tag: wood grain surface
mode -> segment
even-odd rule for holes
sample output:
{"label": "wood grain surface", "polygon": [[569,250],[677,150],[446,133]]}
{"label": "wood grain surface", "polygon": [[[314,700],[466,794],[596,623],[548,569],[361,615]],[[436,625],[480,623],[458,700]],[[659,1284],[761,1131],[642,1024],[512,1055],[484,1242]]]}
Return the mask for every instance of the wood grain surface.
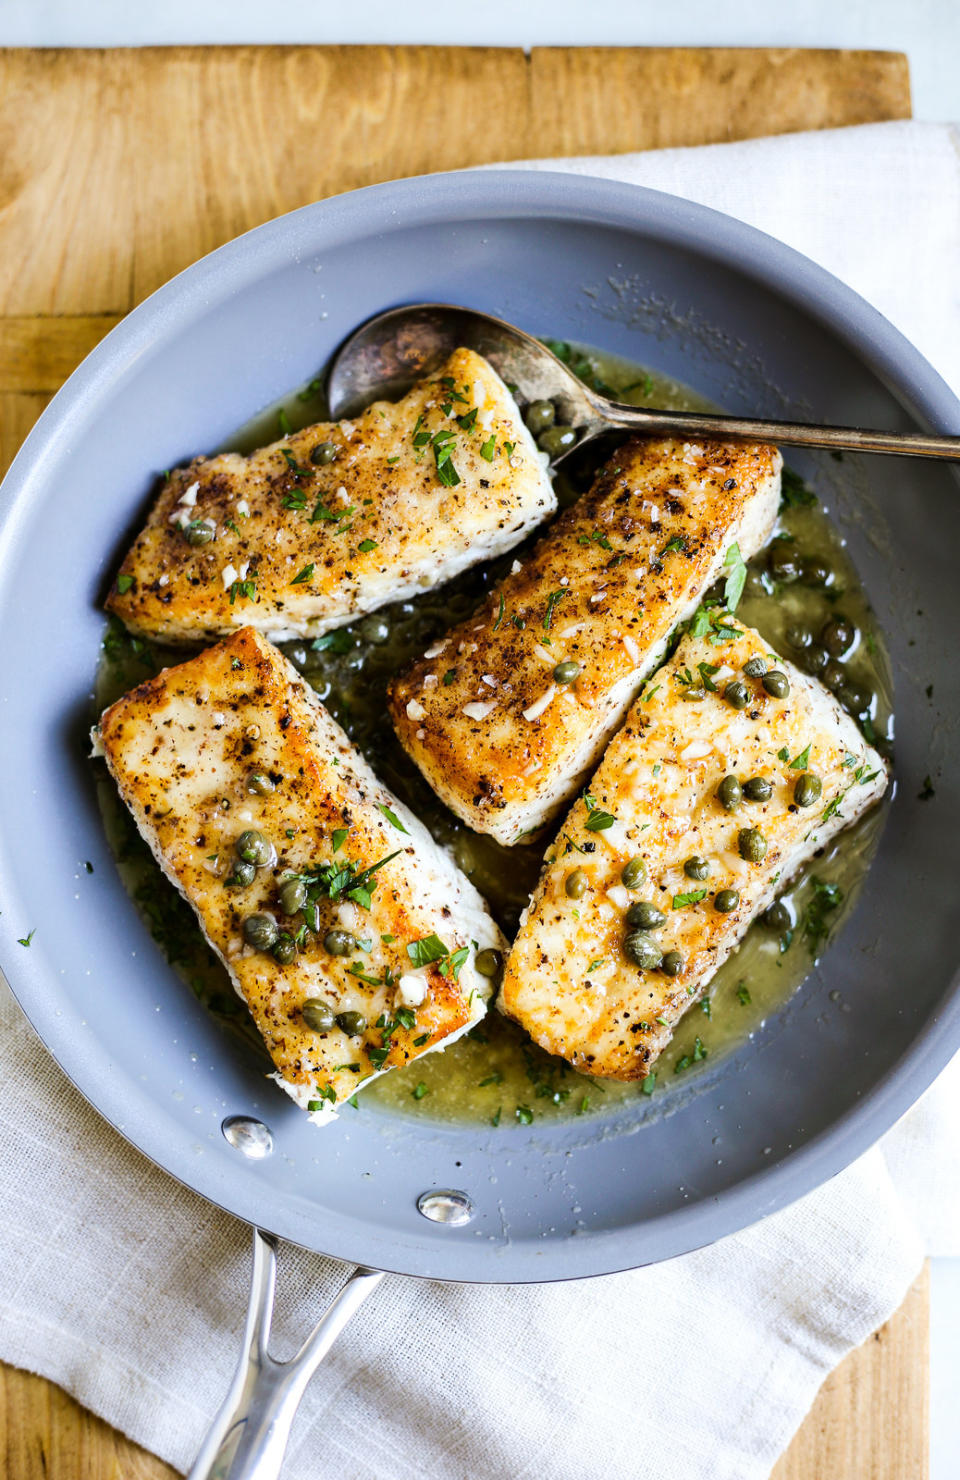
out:
{"label": "wood grain surface", "polygon": [[[0,473],[62,381],[95,343],[141,299],[199,256],[264,220],[324,196],[385,179],[499,160],[687,145],[909,117],[910,101],[907,61],[901,54],[757,49],[536,49],[528,56],[508,48],[187,48],[113,51],[0,50]],[[925,1480],[927,1473],[928,1281],[923,1277],[896,1316],[831,1376],[771,1480]],[[3,1480],[166,1480],[175,1472],[119,1435],[52,1384],[0,1364],[0,1475]]]}

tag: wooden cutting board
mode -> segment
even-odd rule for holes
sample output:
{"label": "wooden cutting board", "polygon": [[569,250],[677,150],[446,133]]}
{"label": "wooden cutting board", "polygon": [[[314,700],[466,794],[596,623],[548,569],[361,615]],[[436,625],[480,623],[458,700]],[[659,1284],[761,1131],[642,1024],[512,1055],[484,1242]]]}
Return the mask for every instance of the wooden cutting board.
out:
{"label": "wooden cutting board", "polygon": [[[318,198],[389,178],[501,160],[687,145],[909,117],[910,101],[907,61],[901,54],[770,49],[510,49],[245,47],[86,51],[0,50],[0,472],[53,393],[88,350],[143,297],[197,257],[264,220]],[[928,1280],[923,1276],[896,1317],[831,1375],[773,1480],[926,1480],[927,1466]],[[133,1446],[50,1383],[0,1364],[0,1473],[9,1480],[167,1480],[174,1471]]]}

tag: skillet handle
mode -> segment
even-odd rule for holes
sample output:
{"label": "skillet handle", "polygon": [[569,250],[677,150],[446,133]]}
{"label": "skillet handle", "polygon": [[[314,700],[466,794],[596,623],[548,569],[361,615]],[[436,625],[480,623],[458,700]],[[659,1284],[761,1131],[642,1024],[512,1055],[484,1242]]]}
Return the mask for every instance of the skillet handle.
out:
{"label": "skillet handle", "polygon": [[381,1282],[384,1273],[361,1266],[355,1270],[294,1357],[286,1363],[277,1362],[268,1352],[276,1274],[277,1239],[254,1227],[251,1289],[241,1356],[226,1397],[191,1469],[187,1480],[278,1480],[292,1424],[305,1388],[335,1340],[367,1296]]}

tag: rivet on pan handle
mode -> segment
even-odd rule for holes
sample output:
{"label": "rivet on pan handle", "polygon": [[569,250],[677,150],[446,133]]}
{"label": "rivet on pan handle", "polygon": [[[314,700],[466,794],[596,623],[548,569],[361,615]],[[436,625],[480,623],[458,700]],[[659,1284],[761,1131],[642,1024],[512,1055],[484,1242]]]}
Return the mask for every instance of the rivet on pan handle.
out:
{"label": "rivet on pan handle", "polygon": [[358,1266],[294,1357],[280,1364],[268,1352],[276,1275],[276,1239],[254,1227],[251,1288],[241,1356],[228,1393],[189,1474],[188,1480],[278,1480],[294,1416],[307,1385],[331,1346],[362,1303],[384,1277],[382,1272]]}

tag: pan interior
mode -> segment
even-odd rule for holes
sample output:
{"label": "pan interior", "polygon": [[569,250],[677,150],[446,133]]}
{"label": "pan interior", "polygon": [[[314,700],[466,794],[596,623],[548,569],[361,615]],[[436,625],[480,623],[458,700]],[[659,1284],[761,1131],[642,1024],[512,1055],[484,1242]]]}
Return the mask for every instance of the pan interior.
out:
{"label": "pan interior", "polygon": [[[104,584],[142,511],[156,473],[210,447],[293,384],[309,379],[354,325],[395,301],[462,301],[545,335],[568,337],[653,366],[734,411],[909,429],[923,418],[960,432],[960,408],[926,365],[852,294],[760,234],[673,199],[593,180],[489,173],[398,183],[307,209],[235,242],[164,288],[98,349],[40,421],[7,480],[0,564],[0,617],[6,638],[4,756],[0,785],[3,960],[12,985],[47,1044],[95,1106],[173,1174],[239,1215],[305,1245],[381,1267],[453,1279],[531,1280],[597,1273],[671,1255],[732,1230],[824,1180],[869,1143],[922,1089],[960,1040],[954,981],[952,856],[960,813],[956,733],[947,702],[956,689],[954,568],[960,521],[955,477],[946,466],[877,459],[791,458],[829,498],[888,641],[896,688],[896,791],[880,849],[855,912],[796,998],[664,1113],[638,1117],[635,1107],[580,1122],[489,1129],[346,1111],[336,1127],[319,1133],[227,1038],[169,969],[124,893],[102,833],[83,741]],[[220,1134],[225,1116],[253,1115],[270,1125],[276,1150],[263,1160],[245,1160]],[[436,1186],[466,1190],[477,1214],[464,1226],[429,1223],[416,1210],[417,1196]],[[29,951],[15,942],[37,927]]]}

